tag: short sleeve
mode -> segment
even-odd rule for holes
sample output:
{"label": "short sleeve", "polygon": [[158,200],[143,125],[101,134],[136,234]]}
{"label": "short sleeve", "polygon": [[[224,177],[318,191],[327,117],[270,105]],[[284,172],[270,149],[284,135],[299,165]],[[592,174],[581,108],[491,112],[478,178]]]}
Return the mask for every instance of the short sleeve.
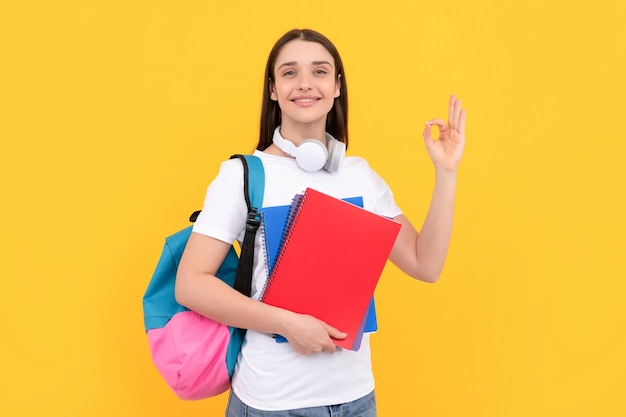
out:
{"label": "short sleeve", "polygon": [[247,212],[247,208],[244,196],[243,185],[243,165],[237,158],[222,162],[217,175],[208,187],[202,211],[198,217],[193,227],[194,232],[209,236],[227,243],[232,243],[243,235]]}
{"label": "short sleeve", "polygon": [[402,211],[396,203],[392,191],[388,185],[374,170],[370,168],[374,199],[374,212],[380,215],[392,218],[402,214]]}

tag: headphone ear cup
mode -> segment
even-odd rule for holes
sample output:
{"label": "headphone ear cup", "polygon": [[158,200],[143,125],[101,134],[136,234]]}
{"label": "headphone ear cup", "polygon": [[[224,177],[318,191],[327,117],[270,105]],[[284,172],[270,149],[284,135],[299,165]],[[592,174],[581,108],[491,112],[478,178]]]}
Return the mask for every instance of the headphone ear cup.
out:
{"label": "headphone ear cup", "polygon": [[324,145],[324,144],[317,140],[313,139],[305,139],[298,147],[296,156],[296,160],[299,166],[306,171],[312,172],[317,171],[324,167],[328,159],[328,151]]}
{"label": "headphone ear cup", "polygon": [[337,140],[335,138],[329,137],[327,140],[328,154],[328,159],[324,167],[328,172],[335,172],[338,170],[341,163],[344,157],[346,148],[344,143]]}

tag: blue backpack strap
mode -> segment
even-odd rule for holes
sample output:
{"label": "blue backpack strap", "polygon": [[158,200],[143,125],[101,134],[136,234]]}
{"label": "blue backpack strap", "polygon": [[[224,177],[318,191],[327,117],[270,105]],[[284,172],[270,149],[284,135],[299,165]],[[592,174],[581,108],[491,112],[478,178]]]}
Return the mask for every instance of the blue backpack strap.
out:
{"label": "blue backpack strap", "polygon": [[246,296],[250,296],[253,270],[254,244],[255,236],[261,221],[261,216],[260,212],[263,201],[264,183],[264,173],[262,164],[259,158],[254,156],[233,155],[230,159],[239,158],[244,166],[244,195],[246,202],[248,211],[246,223],[246,228],[242,245],[241,250],[234,288]]}
{"label": "blue backpack strap", "polygon": [[244,191],[250,200],[250,207],[255,208],[258,212],[262,207],[264,194],[265,182],[264,169],[260,158],[252,155],[234,155],[230,158],[234,158],[238,157],[247,164],[248,170],[248,178],[244,178]]}
{"label": "blue backpack strap", "polygon": [[[234,288],[246,296],[250,296],[252,280],[255,236],[260,224],[265,184],[265,178],[263,166],[261,160],[257,157],[249,155],[234,155],[230,158],[238,158],[242,161],[244,168],[244,194],[248,210],[245,233],[236,274]],[[232,377],[239,353],[247,330],[230,327],[230,339],[226,359],[226,363],[230,378]]]}

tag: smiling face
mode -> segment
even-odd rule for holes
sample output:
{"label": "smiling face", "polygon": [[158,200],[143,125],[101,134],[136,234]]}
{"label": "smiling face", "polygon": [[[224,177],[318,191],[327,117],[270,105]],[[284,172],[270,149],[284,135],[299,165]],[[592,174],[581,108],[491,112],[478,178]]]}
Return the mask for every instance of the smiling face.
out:
{"label": "smiling face", "polygon": [[334,105],[334,99],[340,95],[340,84],[337,76],[333,57],[320,43],[301,40],[293,40],[284,45],[278,55],[273,69],[275,82],[271,86],[271,99],[278,102],[282,117],[282,129],[292,129],[299,125],[307,125],[321,130],[323,135],[327,115]]}

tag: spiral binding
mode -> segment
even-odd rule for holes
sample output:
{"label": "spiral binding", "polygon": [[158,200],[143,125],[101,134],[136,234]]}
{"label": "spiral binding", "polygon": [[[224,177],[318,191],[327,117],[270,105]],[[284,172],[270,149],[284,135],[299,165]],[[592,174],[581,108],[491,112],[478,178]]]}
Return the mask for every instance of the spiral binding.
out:
{"label": "spiral binding", "polygon": [[269,270],[269,258],[266,250],[265,250],[267,258],[268,273],[268,277],[265,283],[261,294],[260,301],[263,301],[268,290],[273,280],[275,273],[280,265],[284,251],[288,244],[290,239],[292,230],[299,216],[300,210],[306,197],[306,191],[302,194],[297,194],[293,197],[290,209],[288,213],[287,220],[284,230],[280,248],[271,272]]}
{"label": "spiral binding", "polygon": [[[267,249],[267,241],[269,240],[267,237],[269,229],[266,226],[266,214],[261,210],[261,223],[262,227],[261,234],[261,243],[263,254],[265,259],[266,271],[266,283],[269,278],[270,274],[270,263],[269,252]],[[262,293],[263,294],[265,287],[264,285]]]}

